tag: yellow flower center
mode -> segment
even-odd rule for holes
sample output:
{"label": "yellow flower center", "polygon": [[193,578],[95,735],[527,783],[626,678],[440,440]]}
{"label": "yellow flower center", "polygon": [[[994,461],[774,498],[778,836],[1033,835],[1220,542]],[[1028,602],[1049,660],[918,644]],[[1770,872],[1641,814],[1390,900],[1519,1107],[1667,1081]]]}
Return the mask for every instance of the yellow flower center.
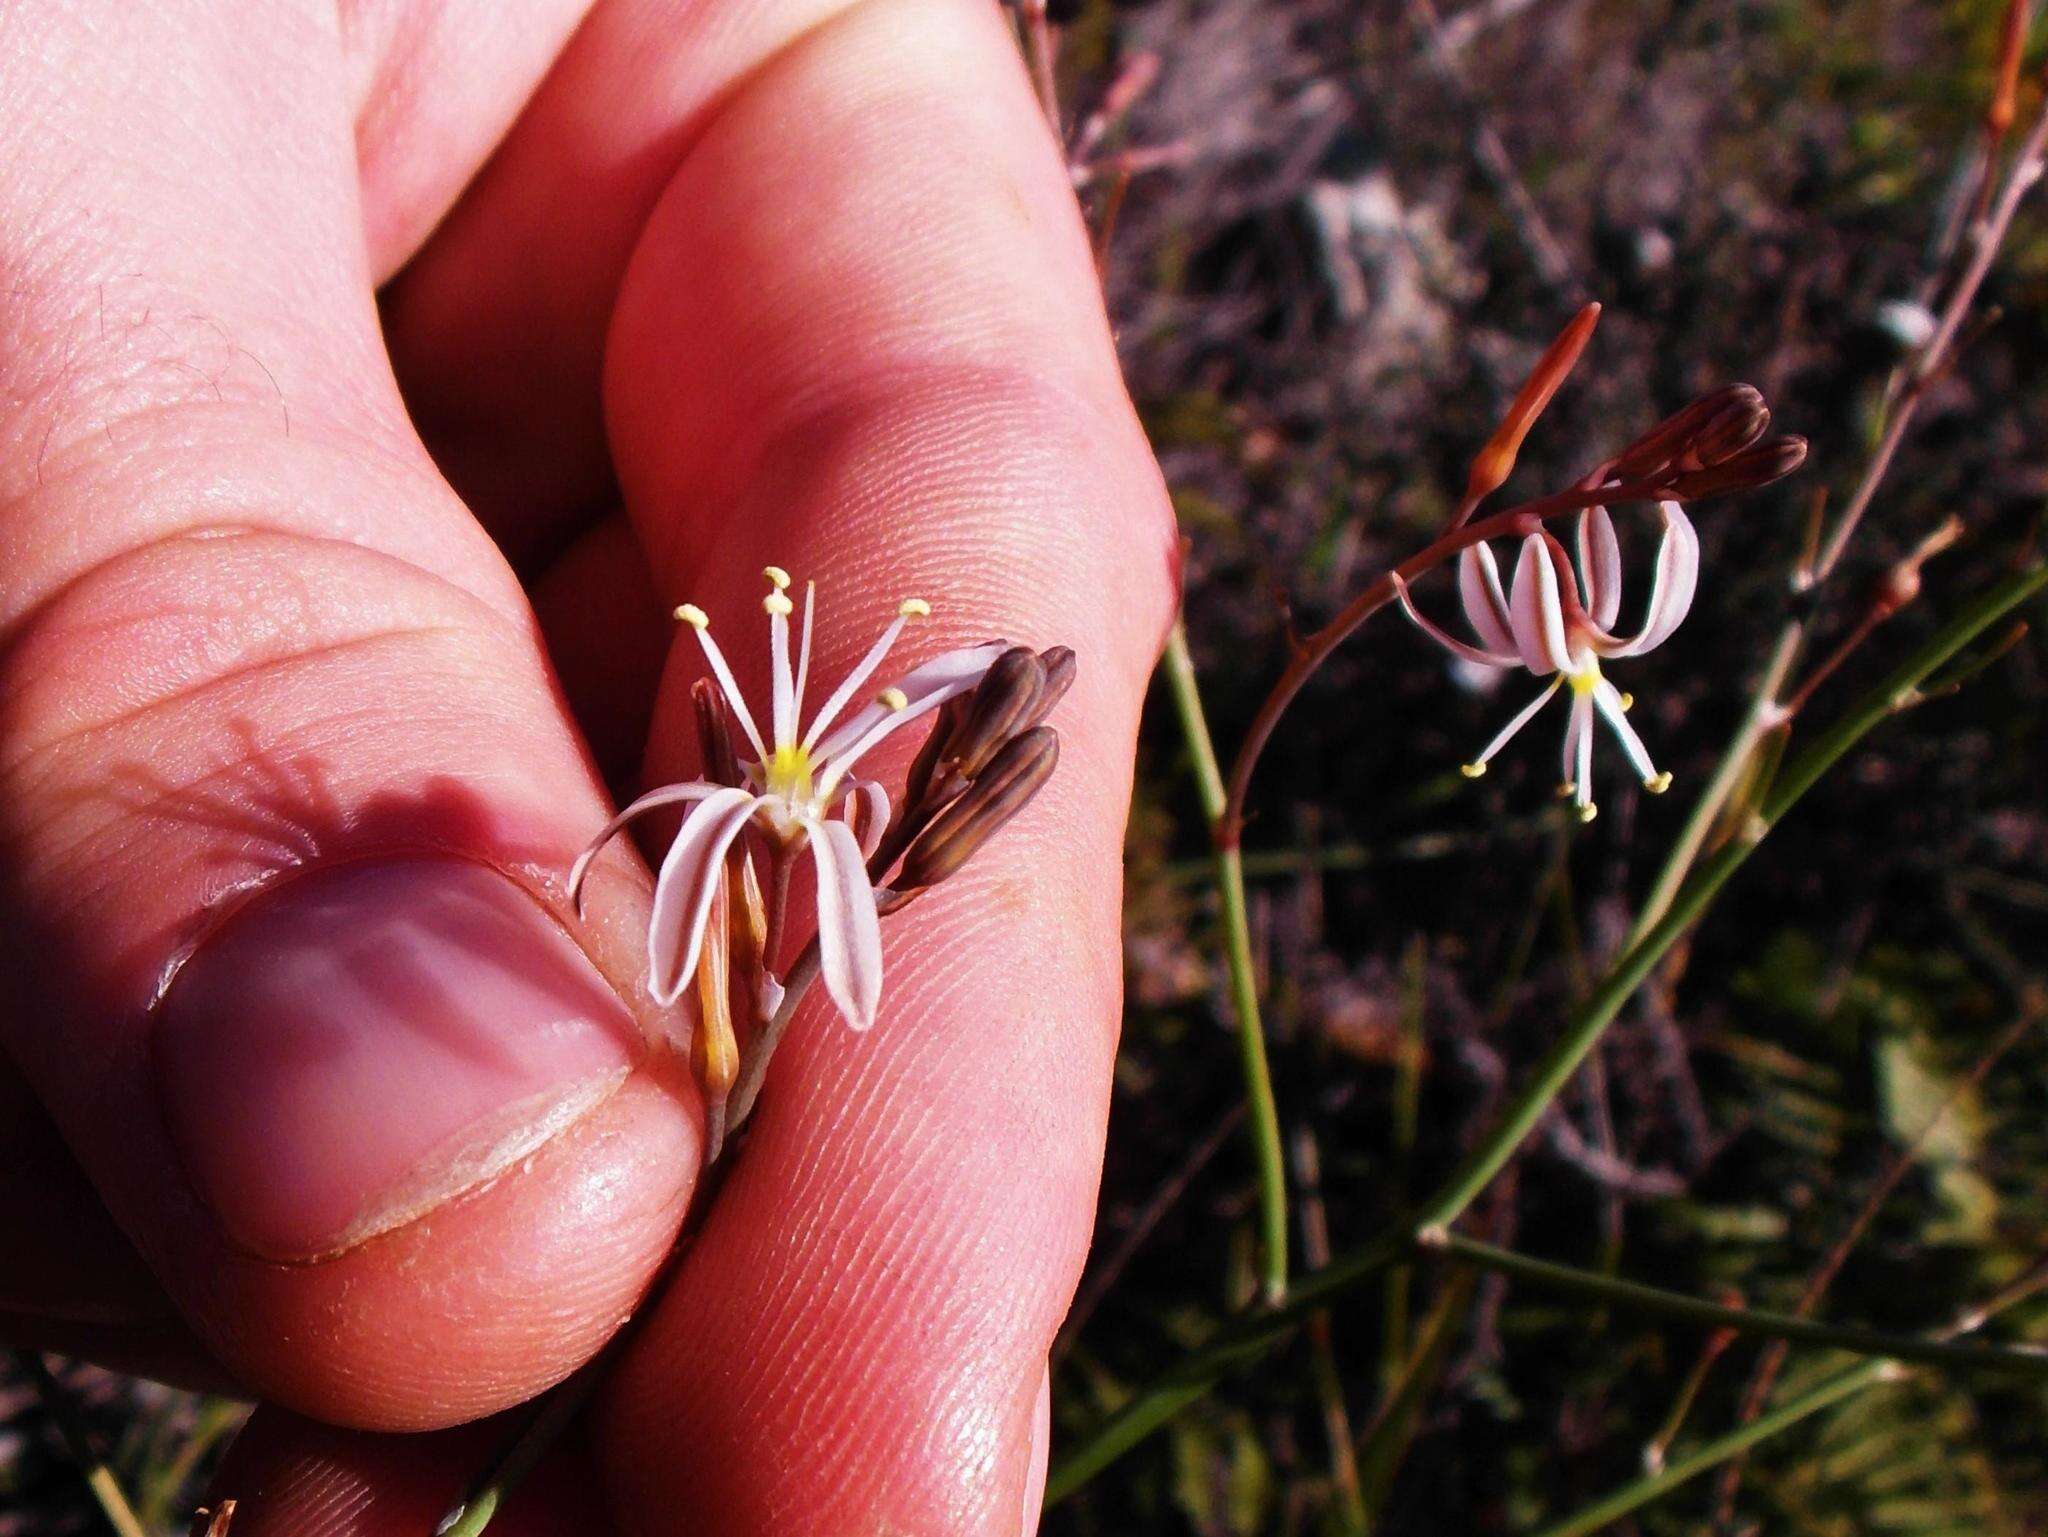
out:
{"label": "yellow flower center", "polygon": [[809,752],[800,744],[790,744],[776,749],[764,767],[767,793],[800,803],[809,800],[812,794],[812,769]]}

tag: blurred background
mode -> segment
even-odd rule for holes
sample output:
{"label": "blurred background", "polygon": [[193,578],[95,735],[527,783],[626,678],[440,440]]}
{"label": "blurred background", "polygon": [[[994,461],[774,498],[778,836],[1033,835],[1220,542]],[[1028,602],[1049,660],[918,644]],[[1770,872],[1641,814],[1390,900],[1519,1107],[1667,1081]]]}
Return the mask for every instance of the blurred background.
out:
{"label": "blurred background", "polygon": [[[1058,16],[1057,83],[1070,128],[1119,90],[1134,99],[1080,159],[1084,200],[1108,239],[1104,281],[1133,391],[1173,489],[1187,543],[1187,636],[1224,760],[1287,657],[1287,619],[1307,630],[1442,527],[1471,459],[1547,340],[1589,298],[1607,310],[1581,365],[1524,447],[1511,497],[1560,486],[1707,387],[1747,380],[1814,452],[1800,476],[1698,511],[1705,565],[1694,616],[1657,654],[1613,669],[1674,792],[1646,799],[1603,749],[1601,818],[1583,827],[1555,799],[1557,717],[1538,725],[1475,784],[1456,772],[1521,701],[1527,679],[1492,692],[1388,611],[1369,623],[1309,685],[1263,760],[1245,844],[1275,1083],[1295,1186],[1296,1269],[1369,1240],[1467,1151],[1608,960],[1746,703],[1779,624],[1815,492],[1849,493],[1881,433],[1893,373],[1928,336],[1978,188],[2007,0],[1086,0]],[[2047,656],[2038,625],[1963,688],[1892,721],[1808,797],[1615,1028],[1471,1218],[1495,1243],[1699,1295],[1788,1311],[1833,1269],[1818,1315],[1905,1332],[1940,1323],[2028,1275],[2048,1247],[2048,1046],[2035,1029],[2048,924]],[[1225,1384],[1050,1512],[1051,1534],[1488,1533],[1538,1528],[1741,1421],[1763,1348],[1576,1302],[1472,1272],[1423,1264],[1344,1294],[1322,1322]],[[1128,1006],[1095,1254],[1055,1360],[1056,1455],[1254,1295],[1256,1193],[1203,824],[1179,727],[1161,689],[1145,735],[1129,841]],[[1924,596],[1871,636],[1807,706],[1824,723],[2011,562],[2048,496],[2048,210],[2029,204],[2007,236],[1953,366],[1937,375],[1816,625],[1816,656],[1851,626],[1867,583],[1951,513],[1969,533],[1927,567]],[[2048,1391],[2039,1382],[1922,1374],[1849,1399],[1625,1519],[1619,1532],[2018,1533],[2048,1531]],[[185,1510],[236,1409],[54,1362],[159,1531]],[[0,1380],[0,1537],[100,1529],[34,1393],[19,1373]],[[2039,49],[2028,46],[2015,139],[2040,109]],[[2048,1308],[2020,1304],[1995,1325],[2004,1340],[2048,1328]],[[1795,1353],[1775,1402],[1841,1361]],[[1648,539],[1624,516],[1624,552],[1639,593]],[[1446,578],[1422,599],[1448,620]]]}

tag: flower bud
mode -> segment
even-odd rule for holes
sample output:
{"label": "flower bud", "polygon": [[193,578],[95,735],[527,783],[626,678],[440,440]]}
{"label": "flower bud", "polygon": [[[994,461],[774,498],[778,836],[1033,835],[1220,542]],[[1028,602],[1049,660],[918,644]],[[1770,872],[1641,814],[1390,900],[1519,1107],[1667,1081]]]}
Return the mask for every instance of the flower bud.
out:
{"label": "flower bud", "polygon": [[1768,427],[1772,415],[1759,394],[1745,386],[1738,386],[1732,396],[1709,419],[1692,441],[1688,454],[1699,466],[1721,464],[1758,441]]}
{"label": "flower bud", "polygon": [[700,678],[692,686],[691,697],[700,743],[703,777],[713,783],[736,787],[744,782],[732,742],[727,707],[718,688],[710,679]]}
{"label": "flower bud", "polygon": [[[1761,394],[1748,384],[1732,384],[1703,395],[1640,436],[1614,460],[1609,473],[1625,481],[1645,478],[1663,470],[1690,450],[1702,434],[1724,421],[1738,419],[1748,413],[1763,412],[1765,421],[1769,420]],[[1700,463],[1712,462],[1702,457]]]}
{"label": "flower bud", "polygon": [[1078,662],[1076,654],[1071,647],[1057,646],[1040,653],[1038,659],[1044,671],[1044,684],[1034,707],[1023,726],[1030,727],[1042,724],[1069,689],[1077,676]]}
{"label": "flower bud", "polygon": [[1045,688],[1046,673],[1036,654],[1028,647],[1016,646],[998,655],[974,690],[964,716],[947,743],[945,757],[953,763],[961,777],[971,781],[1031,715]]}
{"label": "flower bud", "polygon": [[729,878],[722,871],[717,877],[695,979],[700,1019],[694,1044],[693,1065],[707,1100],[724,1101],[738,1075],[739,1053],[730,1006],[730,945],[731,923]]}
{"label": "flower bud", "polygon": [[1677,501],[1697,500],[1713,495],[1758,488],[1793,473],[1807,457],[1807,440],[1792,435],[1768,439],[1714,465],[1679,475],[1670,485],[1668,494]]}
{"label": "flower bud", "polygon": [[1059,752],[1058,734],[1051,727],[1037,726],[1012,738],[996,752],[970,786],[923,831],[908,851],[893,886],[900,892],[933,886],[959,870],[998,830],[1027,805],[1055,769]]}
{"label": "flower bud", "polygon": [[1543,353],[1489,440],[1473,460],[1468,477],[1467,500],[1475,503],[1489,495],[1509,478],[1525,436],[1571,372],[1590,338],[1602,311],[1598,303],[1589,303],[1578,312]]}

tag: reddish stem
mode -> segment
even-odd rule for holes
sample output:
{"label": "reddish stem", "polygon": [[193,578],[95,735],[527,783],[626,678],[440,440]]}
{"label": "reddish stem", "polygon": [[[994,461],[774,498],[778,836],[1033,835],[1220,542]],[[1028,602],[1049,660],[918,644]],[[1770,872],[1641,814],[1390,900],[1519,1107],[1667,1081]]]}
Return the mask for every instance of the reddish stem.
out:
{"label": "reddish stem", "polygon": [[1602,473],[1597,471],[1569,488],[1454,528],[1371,583],[1325,626],[1295,644],[1289,663],[1252,720],[1228,777],[1225,807],[1215,832],[1216,847],[1227,852],[1240,846],[1250,781],[1265,746],[1289,705],[1332,652],[1369,617],[1394,597],[1394,576],[1410,583],[1467,547],[1492,538],[1525,535],[1538,529],[1547,519],[1589,507],[1659,499],[1669,492],[1668,480],[1632,481],[1603,486],[1591,483]]}

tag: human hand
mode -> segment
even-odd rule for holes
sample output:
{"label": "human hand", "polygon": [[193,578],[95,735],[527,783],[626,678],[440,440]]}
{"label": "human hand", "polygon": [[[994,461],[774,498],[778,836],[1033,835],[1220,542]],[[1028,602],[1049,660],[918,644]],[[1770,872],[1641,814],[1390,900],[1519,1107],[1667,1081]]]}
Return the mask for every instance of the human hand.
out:
{"label": "human hand", "polygon": [[[1118,1004],[1118,859],[1138,703],[1172,600],[1173,535],[1157,474],[1122,389],[1070,188],[994,4],[970,0],[413,0],[100,3],[14,8],[0,42],[0,852],[9,907],[0,1081],[0,1335],[267,1400],[222,1477],[242,1536],[424,1532],[504,1432],[500,1424],[418,1435],[517,1405],[585,1361],[635,1307],[678,1230],[701,1157],[702,1113],[685,1075],[643,1041],[666,1026],[642,985],[647,883],[609,882],[580,921],[562,899],[562,874],[610,806],[584,743],[614,783],[692,770],[687,692],[701,665],[663,616],[683,598],[750,626],[769,562],[820,580],[820,675],[842,670],[904,595],[937,610],[908,660],[991,633],[1081,653],[1053,783],[968,872],[889,925],[881,1023],[857,1038],[815,1001],[783,1050],[742,1159],[583,1428],[503,1518],[502,1531],[1015,1533],[1036,1521],[1029,1483],[1043,1463],[1044,1361],[1090,1232]],[[758,698],[760,647],[732,651]]]}

